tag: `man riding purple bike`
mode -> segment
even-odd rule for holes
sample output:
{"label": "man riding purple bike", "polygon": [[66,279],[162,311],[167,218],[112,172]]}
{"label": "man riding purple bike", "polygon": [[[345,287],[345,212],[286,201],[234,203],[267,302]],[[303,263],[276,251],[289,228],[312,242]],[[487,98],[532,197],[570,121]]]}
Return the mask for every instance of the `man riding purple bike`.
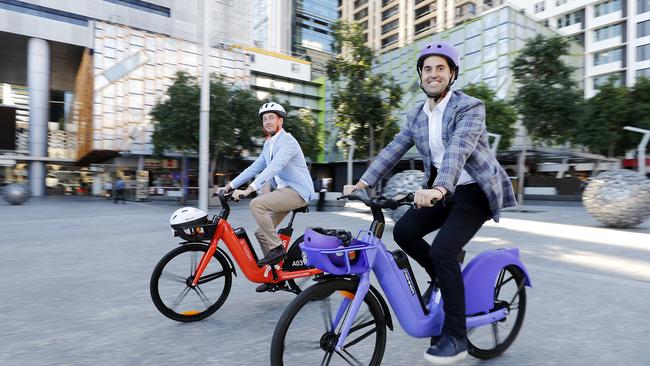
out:
{"label": "man riding purple bike", "polygon": [[[467,355],[466,327],[464,286],[457,255],[489,218],[498,222],[501,209],[516,205],[513,189],[508,176],[489,149],[483,102],[458,91],[449,90],[460,72],[458,51],[450,43],[435,42],[424,47],[419,54],[416,67],[420,80],[420,86],[428,99],[408,112],[405,126],[383,150],[355,185],[346,185],[342,194],[347,195],[356,190],[374,186],[386,173],[390,171],[414,144],[423,158],[425,173],[423,188],[416,191],[414,201],[417,207],[409,209],[396,224],[393,232],[396,243],[425,269],[433,280],[424,296],[429,296],[434,285],[439,286],[443,298],[445,318],[441,336],[431,338],[431,345],[425,352],[425,359],[434,364],[447,363],[462,359]],[[440,230],[430,245],[422,238],[435,230]]]}

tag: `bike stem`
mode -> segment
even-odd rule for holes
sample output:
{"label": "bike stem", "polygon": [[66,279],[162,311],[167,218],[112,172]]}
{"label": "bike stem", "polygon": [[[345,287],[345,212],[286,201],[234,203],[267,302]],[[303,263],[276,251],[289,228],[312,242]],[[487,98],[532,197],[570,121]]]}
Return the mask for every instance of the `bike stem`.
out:
{"label": "bike stem", "polygon": [[[343,347],[346,337],[347,337],[361,305],[370,287],[370,272],[366,272],[359,275],[359,283],[353,299],[350,310],[345,318],[342,330],[336,346],[336,351],[341,351]],[[349,300],[345,299],[348,301],[343,301],[342,306],[347,306]]]}

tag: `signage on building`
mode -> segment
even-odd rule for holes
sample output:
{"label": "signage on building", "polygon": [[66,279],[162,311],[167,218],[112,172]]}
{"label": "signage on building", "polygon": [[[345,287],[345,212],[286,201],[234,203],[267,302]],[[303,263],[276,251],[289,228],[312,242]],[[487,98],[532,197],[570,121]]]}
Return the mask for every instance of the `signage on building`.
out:
{"label": "signage on building", "polygon": [[145,159],[144,162],[144,167],[148,169],[156,169],[161,167],[161,163],[160,160],[156,159]]}
{"label": "signage on building", "polygon": [[177,169],[178,167],[178,160],[174,159],[163,159],[162,162],[162,166],[163,168],[172,169]]}

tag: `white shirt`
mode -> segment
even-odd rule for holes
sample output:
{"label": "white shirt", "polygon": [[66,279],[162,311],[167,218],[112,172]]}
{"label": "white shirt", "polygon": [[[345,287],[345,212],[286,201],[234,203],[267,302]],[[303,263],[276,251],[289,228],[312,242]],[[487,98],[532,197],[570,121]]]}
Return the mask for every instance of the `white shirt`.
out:
{"label": "white shirt", "polygon": [[[445,151],[442,138],[442,124],[444,111],[451,97],[452,93],[448,93],[434,108],[433,111],[430,110],[428,98],[423,107],[424,113],[428,116],[429,138],[429,144],[431,152],[432,162],[435,167],[439,169],[441,165]],[[465,169],[463,169],[459,179],[457,185],[462,185],[475,182]]]}
{"label": "white shirt", "polygon": [[[280,129],[270,138],[269,143],[270,144],[269,148],[269,152],[270,156],[269,163],[269,165],[273,158],[273,149],[274,145],[278,138],[282,129]],[[274,177],[276,184],[276,189],[278,189],[286,187],[287,185],[278,175],[274,176]]]}

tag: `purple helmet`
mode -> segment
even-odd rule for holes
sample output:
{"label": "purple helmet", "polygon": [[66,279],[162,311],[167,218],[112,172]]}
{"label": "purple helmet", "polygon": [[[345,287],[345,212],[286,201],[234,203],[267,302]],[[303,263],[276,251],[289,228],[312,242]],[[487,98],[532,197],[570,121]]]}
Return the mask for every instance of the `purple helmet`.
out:
{"label": "purple helmet", "polygon": [[420,51],[417,62],[417,68],[418,74],[420,74],[425,59],[430,56],[440,56],[446,58],[450,67],[454,72],[454,81],[458,78],[460,59],[458,51],[452,44],[445,42],[434,42],[426,46]]}

